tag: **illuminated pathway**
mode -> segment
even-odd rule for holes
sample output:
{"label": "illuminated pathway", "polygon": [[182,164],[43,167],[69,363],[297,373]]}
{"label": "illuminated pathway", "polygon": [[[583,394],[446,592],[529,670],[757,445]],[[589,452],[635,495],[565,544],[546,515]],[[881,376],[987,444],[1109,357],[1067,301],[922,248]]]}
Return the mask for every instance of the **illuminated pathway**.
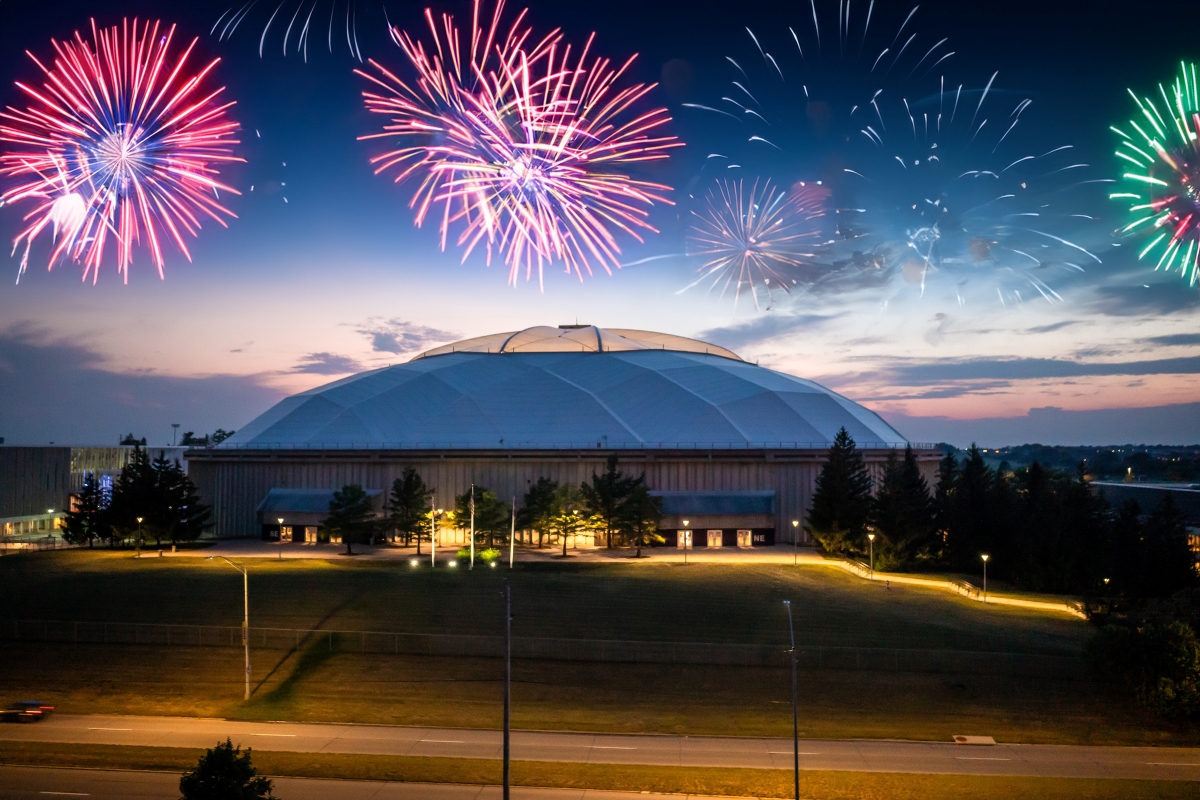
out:
{"label": "illuminated pathway", "polygon": [[[258,750],[499,759],[502,740],[498,731],[387,726],[250,722],[168,717],[77,716],[59,714],[40,724],[0,726],[0,740],[150,746],[209,747],[226,738]],[[1025,745],[968,746],[937,742],[802,739],[801,768],[827,770],[1062,777],[1200,780],[1200,748],[1174,748]],[[515,760],[783,769],[791,768],[792,745],[789,739],[765,739],[516,731],[513,735],[513,756]]]}

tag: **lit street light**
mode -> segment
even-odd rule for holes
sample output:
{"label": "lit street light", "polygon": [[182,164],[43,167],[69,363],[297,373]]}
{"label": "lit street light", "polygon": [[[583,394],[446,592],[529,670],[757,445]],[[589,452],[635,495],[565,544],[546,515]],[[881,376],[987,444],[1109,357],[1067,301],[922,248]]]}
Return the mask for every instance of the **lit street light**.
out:
{"label": "lit street light", "polygon": [[137,517],[136,520],[138,524],[138,534],[137,553],[136,557],[140,559],[141,548],[142,544],[142,540],[141,525],[143,521],[143,517]]}
{"label": "lit street light", "polygon": [[[868,535],[869,545],[870,579],[873,580],[873,573],[874,569],[873,560],[873,542],[875,538],[875,533],[871,531]],[[873,531],[872,527],[867,530]]]}
{"label": "lit street light", "polygon": [[684,556],[684,564],[687,565],[687,552],[691,544],[691,533],[688,527],[691,521],[686,519],[682,521],[685,529],[684,532],[683,546]]}
{"label": "lit street light", "polygon": [[983,563],[983,602],[986,603],[987,597],[987,563],[989,559],[989,554],[982,554],[981,556]]}
{"label": "lit street light", "polygon": [[281,518],[277,518],[279,526],[280,526],[278,542],[278,549],[279,561],[282,557],[283,529],[284,518],[280,517]]}
{"label": "lit street light", "polygon": [[798,566],[798,532],[799,520],[792,520],[793,532],[794,558],[794,566]]}
{"label": "lit street light", "polygon": [[232,567],[242,573],[243,577],[244,599],[244,614],[242,626],[242,638],[244,649],[245,679],[244,700],[250,701],[250,680],[251,670],[248,646],[248,573],[246,568],[238,565],[223,556],[210,556],[205,560],[213,560],[213,558],[220,558],[225,561]]}
{"label": "lit street light", "polygon": [[475,510],[474,484],[471,484],[470,491],[470,555],[469,570],[473,570],[475,557],[475,530],[474,526]]}
{"label": "lit street light", "polygon": [[798,695],[797,658],[791,604],[790,600],[783,601],[788,613],[789,630],[791,649],[793,709],[793,746],[794,768],[794,794],[795,800],[799,800],[800,795],[799,791],[798,736]]}

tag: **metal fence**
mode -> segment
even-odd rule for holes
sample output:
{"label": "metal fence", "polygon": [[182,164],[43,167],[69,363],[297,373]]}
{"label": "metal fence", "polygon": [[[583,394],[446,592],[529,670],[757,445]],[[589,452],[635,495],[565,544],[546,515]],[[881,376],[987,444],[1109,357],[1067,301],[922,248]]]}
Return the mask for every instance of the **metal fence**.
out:
{"label": "metal fence", "polygon": [[[867,671],[1029,675],[1049,677],[1074,677],[1081,673],[1082,661],[1079,657],[1021,653],[857,647],[801,646],[797,650],[800,667],[807,669],[859,670]],[[780,645],[523,637],[513,637],[513,657],[520,659],[615,663],[746,666],[781,666],[790,663],[790,654]],[[503,638],[495,636],[251,627],[249,631],[250,648],[289,651],[305,648],[326,648],[330,651],[449,657],[501,657]],[[0,622],[0,640],[40,642],[203,647],[241,647],[241,627],[82,621],[19,620]]]}

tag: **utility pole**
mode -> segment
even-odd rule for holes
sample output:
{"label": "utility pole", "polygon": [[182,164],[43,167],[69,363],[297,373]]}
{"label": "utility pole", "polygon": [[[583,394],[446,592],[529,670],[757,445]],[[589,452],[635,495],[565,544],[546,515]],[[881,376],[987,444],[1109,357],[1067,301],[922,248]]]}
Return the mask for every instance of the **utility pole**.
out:
{"label": "utility pole", "polygon": [[[250,701],[250,680],[251,670],[248,645],[248,571],[246,567],[236,564],[224,556],[218,557],[243,574],[244,602],[244,614],[242,626],[242,639],[244,650],[244,662],[245,678],[244,701]],[[215,557],[210,556],[205,560],[211,560]]]}
{"label": "utility pole", "polygon": [[793,717],[793,745],[794,767],[794,800],[799,800],[800,796],[799,784],[798,735],[798,697],[797,658],[791,604],[790,600],[782,601],[787,608],[791,649]]}
{"label": "utility pole", "polygon": [[470,562],[469,569],[473,570],[475,555],[475,529],[474,525],[475,513],[475,507],[474,484],[471,484],[470,491]]}
{"label": "utility pole", "polygon": [[431,566],[436,568],[436,521],[438,512],[436,506],[436,491],[433,496],[433,508],[431,508]]}
{"label": "utility pole", "polygon": [[511,587],[506,578],[504,591],[505,609],[504,634],[505,657],[504,680],[503,713],[503,773],[502,778],[503,800],[510,800],[510,718],[511,696]]}
{"label": "utility pole", "polygon": [[512,499],[512,512],[510,538],[510,571],[513,567],[515,552],[515,494]]}

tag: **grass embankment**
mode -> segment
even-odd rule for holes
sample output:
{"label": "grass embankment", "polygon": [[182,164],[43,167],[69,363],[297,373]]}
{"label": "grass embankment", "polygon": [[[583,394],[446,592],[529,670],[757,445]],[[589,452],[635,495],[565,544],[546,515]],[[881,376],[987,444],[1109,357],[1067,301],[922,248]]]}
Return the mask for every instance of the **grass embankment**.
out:
{"label": "grass embankment", "polygon": [[[512,579],[516,635],[761,643],[784,646],[787,626],[781,599],[792,599],[800,642],[832,646],[925,648],[1076,655],[1089,629],[1075,618],[986,606],[935,590],[874,586],[829,568],[767,565],[537,565],[511,572],[410,569],[406,563],[344,560],[250,561],[250,619],[254,626],[419,632],[496,634],[500,623],[500,581]],[[344,652],[315,643],[296,652],[252,649],[254,699],[243,705],[241,649],[6,643],[0,682],[15,695],[41,697],[72,713],[178,714],[235,718],[496,727],[500,724],[500,665],[492,659],[415,657]],[[1071,675],[1058,678],[805,669],[801,675],[801,727],[807,738],[896,738],[945,740],[957,733],[987,734],[1012,743],[1195,743],[1195,731],[1161,722],[1104,686]],[[513,694],[513,724],[522,728],[735,735],[790,736],[790,677],[785,669],[517,661]],[[192,558],[132,559],[125,553],[58,552],[0,560],[0,584],[6,585],[6,617],[237,625],[241,615],[241,580],[227,565]]]}
{"label": "grass embankment", "polygon": [[[977,800],[1028,798],[1039,800],[1098,800],[1112,798],[1137,798],[1169,800],[1194,797],[1198,787],[1192,782],[1044,778],[804,771],[801,775],[803,797],[818,800],[948,800],[968,797]],[[792,777],[788,771],[774,770],[519,762],[512,763],[512,782],[519,786],[773,798],[791,797]],[[261,774],[270,776],[489,785],[500,783],[501,762],[488,760],[366,755],[314,754],[256,751],[252,757]],[[192,768],[203,751],[187,748],[172,748],[0,742],[0,763],[52,767],[149,770],[179,772]]]}

